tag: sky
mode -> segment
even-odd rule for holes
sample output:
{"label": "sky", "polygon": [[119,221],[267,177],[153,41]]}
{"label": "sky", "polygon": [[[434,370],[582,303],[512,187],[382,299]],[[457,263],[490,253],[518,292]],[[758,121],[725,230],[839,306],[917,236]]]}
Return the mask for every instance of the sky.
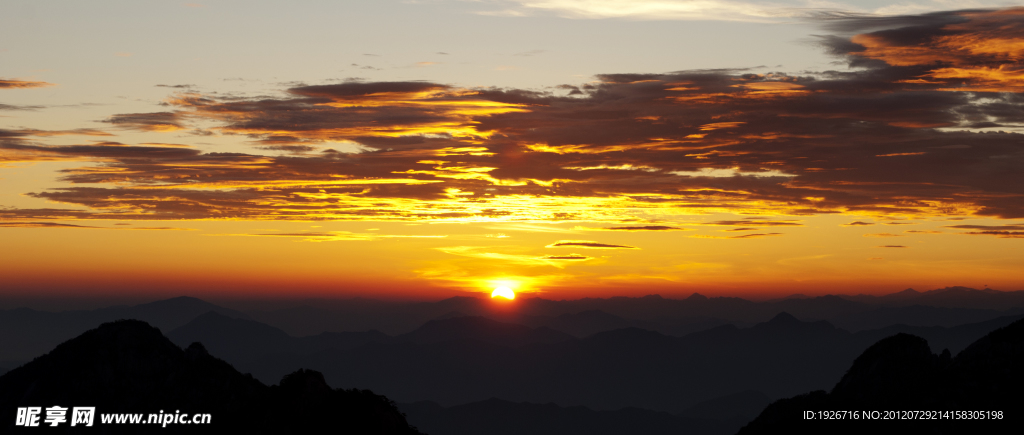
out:
{"label": "sky", "polygon": [[773,297],[791,294],[878,294],[956,286],[1024,290],[1024,96],[1024,8],[1001,2],[622,0],[214,1],[37,2],[12,0],[0,8],[0,297],[199,296],[229,298],[344,297],[432,300],[458,295],[486,295],[498,286],[549,299],[645,295]]}

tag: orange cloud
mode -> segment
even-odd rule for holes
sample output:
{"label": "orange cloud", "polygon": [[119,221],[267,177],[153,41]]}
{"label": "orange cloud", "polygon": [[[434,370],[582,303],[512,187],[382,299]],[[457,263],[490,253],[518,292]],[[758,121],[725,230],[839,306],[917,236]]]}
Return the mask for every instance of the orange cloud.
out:
{"label": "orange cloud", "polygon": [[41,81],[28,81],[13,79],[0,79],[0,89],[26,89],[47,87],[51,86],[55,86],[55,84]]}

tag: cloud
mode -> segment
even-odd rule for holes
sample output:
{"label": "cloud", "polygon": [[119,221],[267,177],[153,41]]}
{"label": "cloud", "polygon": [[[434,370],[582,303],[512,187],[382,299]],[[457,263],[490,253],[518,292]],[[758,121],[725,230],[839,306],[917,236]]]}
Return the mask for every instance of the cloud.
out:
{"label": "cloud", "polygon": [[494,260],[526,266],[549,266],[559,268],[564,268],[567,261],[579,261],[588,260],[592,258],[576,254],[537,256],[522,254],[510,254],[486,251],[493,248],[466,246],[455,246],[453,247],[440,247],[435,249],[449,254],[479,259]]}
{"label": "cloud", "polygon": [[119,114],[112,116],[104,121],[119,126],[130,129],[145,131],[164,132],[170,132],[180,130],[184,128],[180,122],[181,114],[174,112],[156,112],[154,113],[135,113]]}
{"label": "cloud", "polygon": [[30,111],[39,110],[45,108],[45,106],[33,105],[13,105],[0,103],[0,110],[17,111]]}
{"label": "cloud", "polygon": [[899,245],[884,245],[882,246],[878,246],[876,247],[883,248],[908,248],[907,246]]}
{"label": "cloud", "polygon": [[555,255],[550,255],[539,257],[546,260],[552,260],[575,261],[583,261],[593,259],[593,257],[586,256],[577,254],[570,254],[568,255],[563,255],[559,256]]}
{"label": "cloud", "polygon": [[893,237],[902,237],[903,235],[887,233],[873,233],[871,234],[864,234],[863,237],[872,237],[876,238]]}
{"label": "cloud", "polygon": [[1024,231],[1024,224],[1016,224],[994,225],[974,225],[965,224],[961,225],[957,225],[945,226],[947,228],[959,229],[982,230],[1009,230]]}
{"label": "cloud", "polygon": [[512,7],[504,10],[482,12],[488,15],[520,16],[546,12],[567,18],[588,19],[625,18],[647,20],[717,20],[765,22],[781,16],[789,17],[805,15],[804,13],[770,4],[759,4],[755,2],[713,0],[697,1],[675,0],[514,0],[509,2]]}
{"label": "cloud", "polygon": [[55,86],[55,84],[41,81],[28,81],[13,79],[0,79],[0,89],[28,89]]}
{"label": "cloud", "polygon": [[[72,145],[56,146],[34,145],[19,139],[23,136],[34,135],[34,132],[0,130],[0,164],[18,162],[59,161],[79,161],[112,162],[134,161],[137,165],[144,166],[155,170],[154,160],[177,161],[185,160],[199,156],[200,151],[179,145],[169,144],[151,144],[132,146],[116,142],[99,142],[83,145]],[[76,170],[64,170],[69,174],[65,178],[70,181],[94,180],[98,182],[110,182],[112,174],[105,167],[93,167]],[[3,141],[5,134],[16,139]],[[51,132],[44,132],[43,135],[58,135]],[[155,174],[150,176],[157,180],[160,176]]]}
{"label": "cloud", "polygon": [[576,230],[593,231],[627,231],[631,232],[644,231],[692,231],[692,229],[669,226],[657,225],[646,225],[644,226],[623,226],[615,227],[591,228],[580,226],[575,227]]}
{"label": "cloud", "polygon": [[946,226],[946,228],[973,230],[968,232],[958,233],[969,235],[981,235],[994,236],[1000,238],[1024,238],[1024,224],[1007,224],[1005,225],[960,225]]}
{"label": "cloud", "polygon": [[563,240],[547,245],[546,248],[565,247],[576,247],[590,249],[639,249],[641,248],[623,245],[607,244],[590,241],[576,240]]}
{"label": "cloud", "polygon": [[874,223],[858,221],[855,221],[850,223],[841,225],[842,226],[867,226],[874,225]]}
{"label": "cloud", "polygon": [[747,239],[767,237],[776,236],[780,236],[785,233],[750,233],[752,234],[747,234],[735,236],[721,237],[723,236],[701,235],[695,235],[689,237],[696,238],[724,239]]}
{"label": "cloud", "polygon": [[[684,71],[662,74],[605,74],[581,84],[535,90],[494,87],[467,88],[426,81],[352,81],[321,85],[284,85],[279,93],[249,96],[176,88],[157,112],[113,114],[106,123],[147,133],[178,131],[200,124],[208,134],[235,137],[255,147],[252,153],[112,141],[66,145],[38,130],[0,130],[0,162],[81,161],[82,165],[59,172],[62,187],[21,194],[62,204],[69,210],[29,209],[3,212],[29,221],[69,215],[81,219],[220,219],[510,222],[542,228],[550,224],[588,222],[603,228],[641,228],[640,222],[678,222],[684,216],[730,213],[742,216],[789,216],[794,218],[724,220],[676,224],[681,227],[718,226],[741,230],[803,226],[799,216],[838,214],[882,220],[960,216],[1024,219],[1024,155],[1018,129],[1024,106],[1015,76],[1024,43],[1021,9],[958,11],[894,17],[870,17],[853,14],[822,14],[814,19],[831,30],[817,41],[822,48],[853,67],[838,71],[764,72],[729,69]],[[999,74],[947,77],[950,68],[973,71],[1001,68]],[[973,229],[977,232],[1022,230]]]}
{"label": "cloud", "polygon": [[103,227],[60,223],[56,222],[6,222],[0,221],[0,228],[59,228],[82,229],[97,229],[120,230],[168,230],[193,231],[195,229],[171,227],[141,227],[119,228]]}
{"label": "cloud", "polygon": [[414,239],[435,239],[446,238],[448,235],[394,235],[370,233],[354,233],[346,231],[328,231],[326,232],[273,233],[233,234],[213,234],[217,236],[242,236],[265,237],[291,237],[304,239],[306,241],[320,242],[341,241],[367,241],[385,239],[407,238]]}
{"label": "cloud", "polygon": [[755,238],[784,235],[781,233],[754,233],[752,234],[748,234],[737,236],[730,237],[736,239]]}
{"label": "cloud", "polygon": [[27,136],[47,137],[54,136],[71,136],[75,135],[82,136],[90,136],[109,137],[115,135],[101,130],[89,128],[79,128],[68,130],[45,130],[31,129],[9,130],[0,130],[0,138],[4,137]]}
{"label": "cloud", "polygon": [[775,226],[803,226],[803,224],[798,221],[766,220],[751,219],[749,218],[745,220],[725,220],[702,223],[695,225],[709,225],[732,226],[750,226],[754,227]]}
{"label": "cloud", "polygon": [[[835,43],[834,50],[847,53],[853,63],[864,64],[873,61],[883,62],[889,66],[919,72],[914,78],[906,78],[904,82],[931,86],[935,89],[953,91],[996,92],[1021,92],[1024,88],[1024,68],[1019,59],[1024,50],[1017,42],[1024,37],[1024,29],[1020,25],[1024,18],[1024,7],[995,10],[972,10],[941,12],[917,16],[877,17],[851,17],[834,21],[833,26],[847,30],[868,30],[882,26],[884,29],[855,35],[845,44],[847,51]],[[908,153],[891,153],[887,155],[915,155]]]}

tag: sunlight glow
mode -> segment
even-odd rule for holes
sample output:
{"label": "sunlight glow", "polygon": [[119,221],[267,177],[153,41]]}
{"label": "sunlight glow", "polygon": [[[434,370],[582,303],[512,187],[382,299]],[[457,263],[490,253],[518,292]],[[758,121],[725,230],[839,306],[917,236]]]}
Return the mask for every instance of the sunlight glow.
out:
{"label": "sunlight glow", "polygon": [[491,294],[491,298],[500,297],[510,300],[515,299],[515,294],[513,290],[508,287],[503,286],[495,288]]}

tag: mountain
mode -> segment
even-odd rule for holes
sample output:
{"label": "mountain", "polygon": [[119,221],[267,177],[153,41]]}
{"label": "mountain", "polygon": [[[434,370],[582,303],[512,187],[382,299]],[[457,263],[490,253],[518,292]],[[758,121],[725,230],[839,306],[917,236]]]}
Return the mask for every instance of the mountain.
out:
{"label": "mountain", "polygon": [[898,324],[878,329],[860,331],[854,334],[861,340],[867,342],[874,342],[899,333],[905,333],[918,336],[926,339],[932,349],[948,349],[953,355],[957,354],[975,341],[992,331],[1006,326],[1024,317],[1024,313],[1019,315],[1005,316],[980,322],[963,324],[951,327],[929,326],[914,326],[903,324]]}
{"label": "mountain", "polygon": [[[523,339],[540,330],[466,317],[429,322],[416,334],[348,349],[329,349],[307,355],[281,354],[268,355],[243,365],[260,379],[275,379],[299,366],[322,371],[330,382],[369,388],[406,403],[432,399],[445,407],[498,397],[510,401],[587,406],[600,411],[634,407],[673,412],[722,395],[722,391],[757,389],[778,398],[835,383],[849,362],[870,343],[860,343],[853,335],[823,322],[802,322],[785,314],[750,329],[729,325],[679,338],[637,328],[601,332],[582,339],[546,333],[540,338]],[[489,327],[499,327],[500,335]],[[478,338],[485,333],[490,339]]]}
{"label": "mountain", "polygon": [[493,313],[490,309],[493,305],[487,300],[470,297],[455,297],[433,302],[402,302],[380,301],[359,298],[340,300],[306,300],[296,306],[268,309],[249,312],[253,319],[277,327],[294,336],[306,336],[327,332],[379,330],[390,335],[397,335],[410,332],[428,321],[433,320],[454,312],[469,316],[477,316]]}
{"label": "mountain", "polygon": [[454,317],[481,316],[503,322],[523,324],[534,328],[543,326],[581,338],[600,332],[629,327],[637,327],[676,336],[727,324],[745,327],[761,322],[784,310],[801,319],[824,320],[853,332],[884,327],[900,323],[917,326],[950,326],[987,320],[1006,315],[1024,314],[1024,291],[1006,292],[953,287],[922,292],[910,289],[884,296],[855,295],[793,296],[785,298],[758,302],[732,297],[708,297],[696,293],[684,299],[674,299],[653,295],[637,297],[587,298],[575,300],[552,300],[523,296],[515,300],[512,309],[499,308],[487,298],[456,297],[434,302],[401,302],[360,299],[304,301],[295,305],[248,312],[253,319],[276,327],[294,336],[303,336],[326,332],[379,330],[390,335],[406,334],[428,321]]}
{"label": "mountain", "polygon": [[[103,424],[101,415],[111,413],[155,414],[184,411],[189,414],[210,414],[211,425],[172,425],[157,430],[172,433],[263,433],[270,434],[312,431],[339,431],[382,434],[417,434],[388,399],[368,391],[331,389],[318,372],[299,370],[284,377],[279,385],[268,387],[248,375],[243,375],[226,363],[209,355],[201,344],[196,343],[183,350],[161,335],[158,329],[136,320],[124,320],[104,324],[58,346],[50,352],[0,377],[0,408],[12,414],[17,407],[96,406],[95,426],[101,426],[104,433],[138,433],[139,426]],[[0,422],[5,432],[39,429],[15,427],[16,419],[9,415]]]}
{"label": "mountain", "polygon": [[897,307],[881,307],[863,311],[848,315],[834,317],[829,320],[838,326],[851,331],[857,331],[882,328],[892,325],[903,324],[915,326],[933,326],[950,327],[963,324],[981,322],[1008,315],[1024,314],[1024,309],[1017,307],[1001,311],[989,309],[957,308],[936,307],[921,305],[909,305]]}
{"label": "mountain", "polygon": [[739,421],[741,426],[754,419],[772,401],[767,395],[755,390],[746,390],[740,392],[708,400],[689,407],[678,413],[680,417],[712,419],[727,421]]}
{"label": "mountain", "polygon": [[405,340],[419,344],[425,344],[455,341],[474,340],[514,347],[537,343],[555,343],[573,339],[571,335],[545,327],[533,328],[511,323],[500,322],[479,316],[463,316],[430,321],[413,331],[396,338],[400,340]]}
{"label": "mountain", "polygon": [[628,408],[612,411],[596,411],[582,406],[564,407],[553,404],[518,403],[493,398],[482,401],[446,408],[432,402],[422,402],[398,405],[412,424],[433,435],[618,435],[629,434],[664,435],[685,433],[692,435],[732,435],[739,426],[709,419],[685,418],[665,412],[659,412],[635,408]]}
{"label": "mountain", "polygon": [[[786,433],[827,433],[850,434],[883,429],[890,432],[951,434],[968,433],[1019,433],[1023,418],[1018,411],[1024,403],[1020,393],[1024,386],[1024,320],[1017,320],[1009,325],[991,332],[969,346],[954,358],[947,352],[937,355],[932,353],[925,338],[900,333],[879,341],[864,351],[830,392],[816,391],[772,403],[753,421],[740,431],[740,435]],[[839,420],[805,419],[805,411],[852,411],[859,411],[859,417]],[[884,418],[886,411],[896,411],[895,419],[882,420],[864,417],[863,411],[879,411]],[[921,412],[934,419],[906,419],[907,413],[898,411]],[[968,411],[967,419],[958,419],[963,411]]]}
{"label": "mountain", "polygon": [[216,305],[191,297],[179,297],[171,299],[133,306],[118,306],[92,310],[79,310],[56,312],[39,311],[26,308],[0,311],[0,360],[16,360],[25,361],[45,353],[58,344],[79,335],[104,323],[122,319],[135,319],[145,321],[166,332],[183,325],[201,314],[213,311],[232,318],[249,319],[247,314]]}
{"label": "mountain", "polygon": [[395,339],[378,331],[332,333],[328,332],[306,337],[293,337],[281,330],[262,323],[250,320],[233,318],[211,311],[197,317],[188,323],[167,333],[167,338],[181,347],[194,342],[200,342],[211,351],[237,366],[246,366],[248,362],[268,354],[285,353],[297,355],[306,355],[329,349],[352,349],[368,343],[389,341]]}
{"label": "mountain", "polygon": [[[823,321],[803,321],[787,313],[780,313],[769,320],[748,328],[725,325],[677,338],[637,327],[606,331],[579,339],[535,328],[498,322],[480,317],[454,317],[428,322],[411,334],[394,338],[378,332],[336,334],[347,339],[328,339],[329,334],[311,337],[289,337],[285,343],[263,338],[260,332],[274,330],[273,337],[284,333],[264,325],[236,326],[256,323],[206,314],[181,330],[203,326],[208,332],[184,336],[177,330],[168,334],[179,345],[194,340],[210,343],[208,348],[267,383],[301,366],[322,371],[331,382],[373,389],[403,402],[433,400],[446,407],[493,398],[534,403],[553,402],[565,407],[579,405],[601,410],[637,407],[673,413],[731,391],[758,390],[772,397],[783,397],[835,384],[851,360],[881,338],[904,331],[923,333],[934,346],[957,351],[989,332],[1015,320],[1011,317],[951,328],[899,326],[853,334]],[[320,339],[316,346],[303,343]],[[251,342],[260,346],[236,346]]]}
{"label": "mountain", "polygon": [[844,295],[839,297],[852,301],[894,307],[913,305],[921,305],[944,308],[1001,309],[1024,306],[1024,291],[999,291],[987,288],[981,290],[959,286],[954,286],[922,292],[910,289],[891,294],[879,296],[864,295],[848,296]]}

